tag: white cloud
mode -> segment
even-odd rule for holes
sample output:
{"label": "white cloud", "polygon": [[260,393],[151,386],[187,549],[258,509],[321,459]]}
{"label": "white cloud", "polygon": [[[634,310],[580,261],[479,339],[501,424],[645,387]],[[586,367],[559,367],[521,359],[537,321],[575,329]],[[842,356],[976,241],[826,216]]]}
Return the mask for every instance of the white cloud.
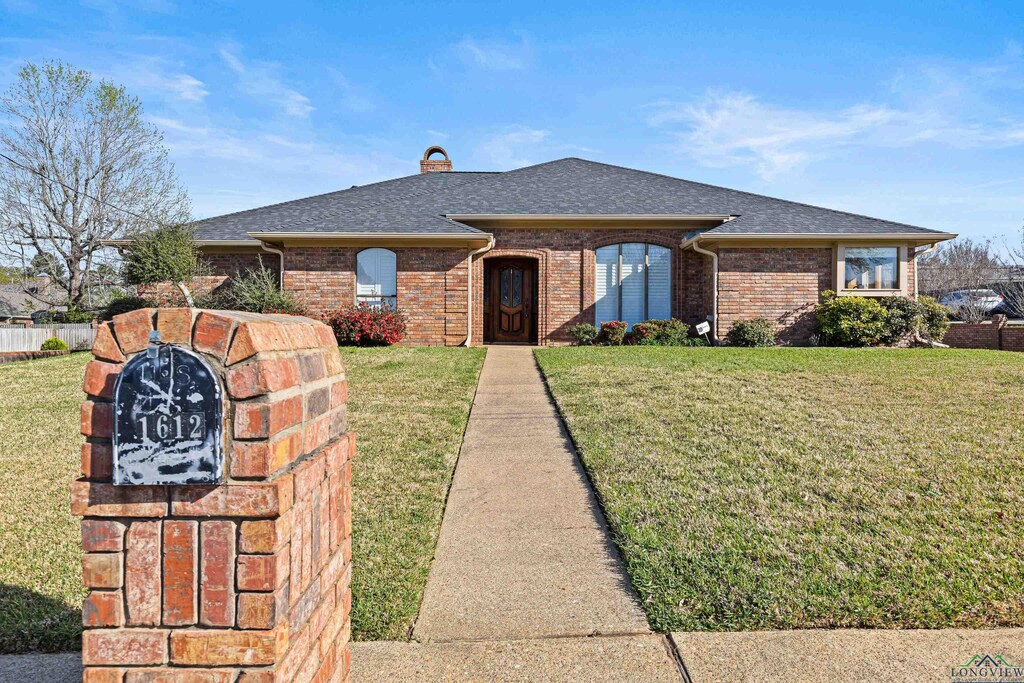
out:
{"label": "white cloud", "polygon": [[440,131],[429,129],[426,132],[431,138],[443,141],[449,137],[449,134]]}
{"label": "white cloud", "polygon": [[306,118],[314,109],[309,98],[284,84],[276,72],[280,69],[274,64],[262,62],[243,63],[235,46],[224,46],[219,51],[221,58],[236,75],[243,90],[252,96],[265,98],[279,105],[288,115],[299,118]]}
{"label": "white cloud", "polygon": [[550,136],[550,132],[546,130],[535,129],[522,125],[515,125],[490,135],[475,148],[475,155],[497,169],[507,169],[530,165],[534,163],[535,153],[539,151],[538,146],[545,142]]}
{"label": "white cloud", "polygon": [[520,36],[520,41],[516,43],[493,41],[482,41],[468,37],[453,45],[452,49],[459,58],[466,64],[488,70],[500,71],[519,70],[526,68],[530,58],[530,45],[524,36]]}
{"label": "white cloud", "polygon": [[197,216],[202,217],[258,206],[406,174],[413,170],[410,160],[400,160],[348,143],[343,145],[310,139],[298,139],[279,132],[230,128],[212,123],[194,123],[173,117],[150,116],[149,121],[163,130],[165,143],[183,175],[191,177],[193,207]]}
{"label": "white cloud", "polygon": [[884,107],[858,105],[842,111],[821,113],[767,106],[748,93],[711,93],[698,103],[681,105],[668,103],[656,105],[657,112],[647,119],[651,126],[660,127],[682,124],[686,130],[674,132],[680,148],[707,166],[718,167],[752,165],[763,178],[768,179],[801,166],[823,154],[828,148],[849,143],[863,134],[892,122],[900,113]]}
{"label": "white cloud", "polygon": [[130,64],[113,72],[112,78],[132,90],[146,90],[155,91],[187,102],[201,102],[210,93],[204,83],[190,74],[171,69],[159,59],[136,58]]}
{"label": "white cloud", "polygon": [[332,80],[339,90],[340,100],[343,106],[349,110],[356,113],[365,113],[375,110],[375,105],[371,98],[364,94],[346,77],[339,71],[333,68],[329,70]]}

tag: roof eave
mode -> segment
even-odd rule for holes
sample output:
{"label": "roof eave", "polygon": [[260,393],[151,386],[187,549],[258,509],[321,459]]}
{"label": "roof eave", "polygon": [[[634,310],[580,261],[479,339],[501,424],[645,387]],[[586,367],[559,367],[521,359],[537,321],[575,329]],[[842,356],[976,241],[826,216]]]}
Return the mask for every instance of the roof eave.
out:
{"label": "roof eave", "polygon": [[915,240],[925,242],[937,242],[957,238],[957,233],[935,232],[836,232],[832,233],[798,232],[781,233],[751,232],[742,233],[734,232],[726,232],[720,233],[710,230],[699,234],[700,238],[718,240],[750,240],[754,239],[763,240],[811,240],[815,239],[830,240]]}
{"label": "roof eave", "polygon": [[736,217],[732,215],[710,214],[706,215],[684,214],[510,214],[469,214],[449,213],[444,216],[449,219],[460,222],[487,221],[549,221],[598,222],[607,221],[612,222],[635,221],[676,221],[685,222],[728,221]]}

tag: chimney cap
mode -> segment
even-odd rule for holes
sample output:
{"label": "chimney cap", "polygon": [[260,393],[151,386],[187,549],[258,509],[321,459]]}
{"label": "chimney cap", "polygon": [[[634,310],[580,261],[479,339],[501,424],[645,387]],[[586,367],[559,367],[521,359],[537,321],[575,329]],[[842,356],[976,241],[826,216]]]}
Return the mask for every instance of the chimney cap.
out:
{"label": "chimney cap", "polygon": [[[420,162],[421,173],[434,172],[449,172],[453,170],[452,163],[446,151],[443,147],[436,145],[432,145],[425,150],[423,157]],[[434,159],[430,158],[435,154],[443,155],[443,159]]]}

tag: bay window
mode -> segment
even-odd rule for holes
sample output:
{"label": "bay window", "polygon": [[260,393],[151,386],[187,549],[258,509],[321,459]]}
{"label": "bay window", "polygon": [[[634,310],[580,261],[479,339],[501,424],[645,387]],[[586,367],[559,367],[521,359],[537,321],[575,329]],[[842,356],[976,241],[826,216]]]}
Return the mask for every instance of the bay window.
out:
{"label": "bay window", "polygon": [[650,319],[666,319],[671,317],[671,250],[654,244],[638,243],[620,243],[596,249],[595,292],[595,315],[597,324],[613,320],[624,320],[629,327],[638,322]]}

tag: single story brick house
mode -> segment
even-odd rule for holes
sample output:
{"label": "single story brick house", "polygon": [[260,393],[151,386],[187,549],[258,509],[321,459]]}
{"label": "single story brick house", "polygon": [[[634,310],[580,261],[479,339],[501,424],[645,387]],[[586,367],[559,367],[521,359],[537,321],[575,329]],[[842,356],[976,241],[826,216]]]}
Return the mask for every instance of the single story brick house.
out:
{"label": "single story brick house", "polygon": [[916,257],[952,234],[576,158],[567,158],[505,172],[456,172],[442,147],[430,147],[423,156],[418,174],[203,220],[197,224],[197,240],[217,282],[260,262],[279,271],[280,282],[316,314],[360,301],[395,305],[408,316],[408,343],[420,345],[477,345],[489,342],[555,344],[571,341],[568,329],[577,323],[676,317],[691,323],[710,320],[714,337],[723,336],[736,321],[762,316],[776,322],[782,343],[806,343],[814,329],[813,310],[825,289],[851,296],[916,295]]}

